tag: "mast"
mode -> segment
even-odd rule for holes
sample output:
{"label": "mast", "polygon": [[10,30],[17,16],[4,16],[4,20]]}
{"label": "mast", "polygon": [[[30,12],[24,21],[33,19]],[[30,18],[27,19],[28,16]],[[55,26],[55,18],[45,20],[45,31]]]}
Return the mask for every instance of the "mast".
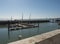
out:
{"label": "mast", "polygon": [[11,22],[12,20],[12,15],[11,17]]}
{"label": "mast", "polygon": [[23,12],[22,15],[22,21],[21,24],[23,21]]}
{"label": "mast", "polygon": [[31,14],[30,12],[29,19],[29,24],[31,19]]}

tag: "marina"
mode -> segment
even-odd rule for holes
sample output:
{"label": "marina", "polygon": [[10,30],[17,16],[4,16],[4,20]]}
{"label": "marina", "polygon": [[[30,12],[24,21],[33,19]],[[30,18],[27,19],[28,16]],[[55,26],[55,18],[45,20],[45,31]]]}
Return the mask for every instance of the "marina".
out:
{"label": "marina", "polygon": [[60,44],[60,0],[0,0],[0,44]]}
{"label": "marina", "polygon": [[[5,28],[0,27],[0,42],[1,44],[5,44],[16,41],[20,40],[31,37],[37,35],[47,32],[52,31],[58,29],[59,26],[60,28],[60,25],[56,24],[58,23],[53,23],[47,22],[49,23],[39,23],[39,27],[31,28],[23,29],[19,28],[18,30],[8,31],[8,27],[3,27]],[[3,34],[3,32],[4,32],[4,33]]]}

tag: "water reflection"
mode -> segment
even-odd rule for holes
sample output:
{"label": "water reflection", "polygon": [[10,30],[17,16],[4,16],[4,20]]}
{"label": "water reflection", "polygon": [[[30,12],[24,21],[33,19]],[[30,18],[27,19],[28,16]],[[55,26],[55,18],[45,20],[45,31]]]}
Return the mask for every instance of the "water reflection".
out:
{"label": "water reflection", "polygon": [[10,32],[8,28],[8,39],[10,39]]}

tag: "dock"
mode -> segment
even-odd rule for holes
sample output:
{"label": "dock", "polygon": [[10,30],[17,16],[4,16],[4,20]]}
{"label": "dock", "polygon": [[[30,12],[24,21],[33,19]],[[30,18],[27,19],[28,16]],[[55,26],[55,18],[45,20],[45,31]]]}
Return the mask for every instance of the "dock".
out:
{"label": "dock", "polygon": [[9,30],[13,30],[24,29],[31,28],[40,27],[38,25],[30,24],[23,23],[21,24],[10,24],[9,26]]}

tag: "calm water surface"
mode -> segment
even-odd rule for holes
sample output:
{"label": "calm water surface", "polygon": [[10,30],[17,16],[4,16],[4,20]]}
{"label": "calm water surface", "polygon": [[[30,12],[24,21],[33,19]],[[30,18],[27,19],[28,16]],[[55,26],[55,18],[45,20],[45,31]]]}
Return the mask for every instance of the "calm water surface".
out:
{"label": "calm water surface", "polygon": [[[60,28],[60,26],[56,23],[40,23],[40,26],[37,28],[32,28],[20,30],[8,31],[8,28],[6,27],[2,28],[4,27],[0,28],[0,44],[7,44],[7,43],[19,40],[29,37],[43,33],[50,31],[55,30],[59,28]],[[23,36],[21,37],[23,38],[19,38],[19,35]]]}

